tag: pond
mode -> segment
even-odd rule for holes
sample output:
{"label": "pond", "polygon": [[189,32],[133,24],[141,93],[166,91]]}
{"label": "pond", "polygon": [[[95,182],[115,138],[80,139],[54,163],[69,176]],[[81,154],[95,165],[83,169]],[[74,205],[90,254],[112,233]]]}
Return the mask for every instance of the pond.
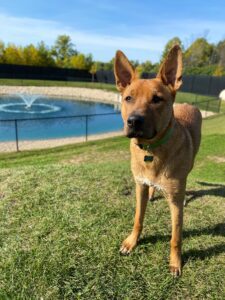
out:
{"label": "pond", "polygon": [[17,133],[19,140],[32,140],[51,139],[86,136],[86,134],[91,135],[121,131],[123,126],[118,106],[110,104],[101,103],[90,101],[83,101],[60,97],[53,97],[49,98],[37,95],[31,99],[26,95],[14,95],[10,96],[0,96],[0,141],[14,141]]}

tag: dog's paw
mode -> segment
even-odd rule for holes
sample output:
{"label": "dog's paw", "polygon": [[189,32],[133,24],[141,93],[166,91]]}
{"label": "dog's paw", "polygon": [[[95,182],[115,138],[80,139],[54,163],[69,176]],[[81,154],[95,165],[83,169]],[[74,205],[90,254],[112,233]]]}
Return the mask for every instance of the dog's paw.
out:
{"label": "dog's paw", "polygon": [[173,277],[177,277],[181,276],[181,267],[170,266],[170,272]]}
{"label": "dog's paw", "polygon": [[136,239],[133,235],[129,235],[123,242],[121,247],[120,249],[120,253],[124,255],[126,255],[130,254],[130,253],[137,244],[137,237]]}

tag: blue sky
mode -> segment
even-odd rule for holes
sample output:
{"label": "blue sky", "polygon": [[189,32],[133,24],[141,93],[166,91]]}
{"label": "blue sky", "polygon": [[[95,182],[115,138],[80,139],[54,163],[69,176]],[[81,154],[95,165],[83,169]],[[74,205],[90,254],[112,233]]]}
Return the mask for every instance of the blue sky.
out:
{"label": "blue sky", "polygon": [[137,1],[119,0],[110,1],[104,0],[60,0],[40,0],[36,1],[26,0],[0,0],[0,39],[6,42],[13,42],[17,44],[25,45],[29,43],[36,43],[41,40],[45,41],[48,45],[52,45],[59,34],[69,34],[77,48],[79,52],[88,53],[92,53],[95,60],[109,61],[114,55],[116,50],[120,49],[125,52],[130,59],[136,59],[143,61],[148,59],[154,62],[158,61],[162,51],[167,41],[174,36],[179,36],[186,47],[196,38],[202,36],[206,37],[209,41],[215,43],[222,39],[225,39],[225,0],[204,0],[175,0],[171,1],[161,0],[141,0]]}

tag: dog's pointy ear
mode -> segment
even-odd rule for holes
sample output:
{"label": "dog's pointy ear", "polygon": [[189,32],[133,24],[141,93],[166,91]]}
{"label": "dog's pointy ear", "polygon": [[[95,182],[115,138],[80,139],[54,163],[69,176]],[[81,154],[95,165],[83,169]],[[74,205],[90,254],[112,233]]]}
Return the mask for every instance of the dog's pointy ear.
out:
{"label": "dog's pointy ear", "polygon": [[179,89],[182,84],[182,51],[179,45],[175,45],[169,52],[164,62],[163,62],[157,75],[157,78],[160,78],[163,82],[166,85],[170,86],[174,91],[175,92]]}
{"label": "dog's pointy ear", "polygon": [[118,50],[116,53],[114,64],[114,72],[116,83],[117,88],[121,93],[126,87],[126,86],[130,84],[131,82],[135,77],[135,72],[133,67],[127,58],[122,51]]}

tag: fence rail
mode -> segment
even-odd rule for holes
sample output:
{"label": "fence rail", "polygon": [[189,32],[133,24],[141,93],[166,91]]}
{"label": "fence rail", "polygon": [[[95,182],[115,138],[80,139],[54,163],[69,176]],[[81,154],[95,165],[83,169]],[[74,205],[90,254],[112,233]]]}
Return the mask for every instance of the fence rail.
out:
{"label": "fence rail", "polygon": [[0,151],[14,150],[18,151],[35,148],[35,145],[45,149],[46,144],[53,145],[69,144],[70,142],[80,142],[87,141],[90,139],[95,139],[103,137],[116,135],[122,131],[122,121],[120,112],[113,112],[111,113],[91,114],[50,117],[33,118],[13,119],[0,120]]}
{"label": "fence rail", "polygon": [[201,110],[203,117],[205,118],[214,114],[216,114],[220,113],[221,105],[221,99],[212,99],[200,101],[197,101],[197,97],[196,96],[196,100],[191,104],[197,107]]}

